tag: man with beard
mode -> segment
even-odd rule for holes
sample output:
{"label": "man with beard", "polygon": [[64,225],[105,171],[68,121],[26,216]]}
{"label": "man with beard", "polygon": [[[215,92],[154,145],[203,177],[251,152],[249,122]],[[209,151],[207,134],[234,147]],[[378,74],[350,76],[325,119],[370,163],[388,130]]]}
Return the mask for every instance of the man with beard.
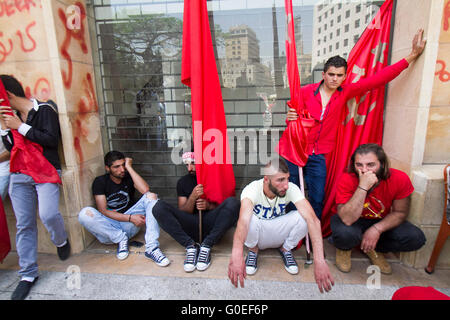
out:
{"label": "man with beard", "polygon": [[[153,214],[162,229],[172,236],[176,241],[186,249],[186,254],[184,262],[184,269],[187,273],[196,270],[203,271],[207,269],[211,262],[211,250],[214,245],[218,243],[227,230],[235,224],[238,218],[239,210],[239,202],[236,198],[232,197],[227,198],[220,204],[210,202],[202,197],[204,193],[202,184],[197,184],[194,156],[194,152],[187,152],[182,155],[183,163],[187,166],[188,174],[180,178],[177,184],[178,209],[161,200],[157,202],[153,209]],[[199,229],[199,211],[202,210],[202,241],[200,240]]]}
{"label": "man with beard", "polygon": [[[295,248],[300,240],[309,232],[314,250],[314,275],[320,292],[329,291],[334,283],[327,264],[324,258],[323,245],[320,222],[309,203],[305,198],[303,192],[293,183],[289,181],[289,169],[284,159],[274,158],[264,167],[264,177],[251,183],[244,188],[241,194],[241,206],[239,219],[234,236],[232,253],[228,270],[228,276],[234,286],[238,287],[239,282],[243,288],[245,276],[255,274],[257,267],[258,251],[270,248],[277,248],[283,260],[285,268],[290,274],[298,274],[298,267],[291,250]],[[286,212],[286,207],[290,202],[294,203],[296,210]],[[247,257],[244,263],[243,250],[244,245],[249,248]]]}
{"label": "man with beard", "polygon": [[[145,256],[161,267],[167,266],[170,262],[160,250],[158,240],[160,231],[159,226],[152,214],[152,209],[157,201],[157,195],[149,191],[149,184],[132,168],[132,159],[124,156],[120,151],[109,151],[104,158],[106,174],[96,178],[92,185],[92,189],[97,209],[90,207],[83,208],[80,212],[78,218],[79,222],[101,242],[106,244],[117,243],[117,259],[122,260],[127,258],[129,254],[128,241],[137,234],[142,226],[146,226],[145,239],[146,245]],[[135,200],[135,189],[143,195],[139,200]]]}
{"label": "man with beard", "polygon": [[370,258],[372,264],[377,265],[382,273],[387,274],[392,273],[391,267],[382,254],[388,252],[416,251],[425,244],[426,239],[423,232],[418,228],[406,220],[409,212],[410,196],[415,189],[406,173],[389,167],[388,158],[383,149],[376,144],[363,144],[356,149],[351,158],[348,173],[344,173],[338,181],[335,212],[331,219],[331,226],[333,242],[337,249],[336,254],[336,265],[341,272],[349,272],[351,268],[351,249],[357,246]]}

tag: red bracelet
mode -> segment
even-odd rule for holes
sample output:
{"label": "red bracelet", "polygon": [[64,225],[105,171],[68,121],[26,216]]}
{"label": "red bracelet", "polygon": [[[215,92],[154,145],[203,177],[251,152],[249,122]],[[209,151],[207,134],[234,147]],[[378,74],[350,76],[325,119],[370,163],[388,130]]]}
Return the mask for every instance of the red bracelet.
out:
{"label": "red bracelet", "polygon": [[130,223],[131,219],[131,213],[129,216],[129,220],[128,220]]}

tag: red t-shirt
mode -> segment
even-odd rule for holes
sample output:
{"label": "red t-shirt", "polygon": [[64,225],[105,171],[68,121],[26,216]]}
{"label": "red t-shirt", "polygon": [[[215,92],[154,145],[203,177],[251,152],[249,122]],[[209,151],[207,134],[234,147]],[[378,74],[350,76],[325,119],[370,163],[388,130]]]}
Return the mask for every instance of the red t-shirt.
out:
{"label": "red t-shirt", "polygon": [[[390,169],[390,177],[386,180],[382,180],[375,189],[374,189],[367,195],[361,217],[368,219],[382,219],[390,212],[393,201],[405,198],[414,192],[414,188],[408,175],[403,172],[396,169]],[[351,199],[357,188],[359,183],[359,179],[355,173],[344,173],[339,180],[336,195],[336,206],[334,206],[334,212],[337,212],[337,205],[346,203]]]}

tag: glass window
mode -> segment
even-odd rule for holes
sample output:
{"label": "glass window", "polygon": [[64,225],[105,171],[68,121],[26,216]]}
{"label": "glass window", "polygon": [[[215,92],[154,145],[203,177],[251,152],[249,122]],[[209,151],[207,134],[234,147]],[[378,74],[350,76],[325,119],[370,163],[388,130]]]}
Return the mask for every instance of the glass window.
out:
{"label": "glass window", "polygon": [[[94,19],[89,19],[98,51],[96,80],[101,116],[105,152],[118,149],[133,158],[136,170],[148,181],[153,192],[158,193],[161,198],[176,204],[176,181],[187,172],[182,164],[174,163],[172,156],[182,142],[186,142],[192,135],[192,124],[189,88],[180,82],[184,0],[113,0],[87,1],[87,5],[94,14]],[[230,133],[230,146],[238,190],[257,177],[264,153],[270,156],[286,126],[286,103],[290,98],[286,69],[286,19],[284,1],[262,0],[231,1],[211,0],[208,4],[210,25],[228,128]],[[330,33],[345,13],[345,33],[353,27],[349,6],[357,6],[354,2],[323,5],[323,0],[294,1],[295,38],[302,86],[314,82],[312,70],[335,53],[344,39],[343,47],[339,53],[346,57],[351,48],[338,27],[335,35],[329,35],[335,44],[323,45],[327,38],[320,32],[330,27]],[[253,133],[258,137],[268,138],[267,150],[253,140]],[[330,15],[338,15],[335,22],[333,18],[327,27],[328,8]],[[270,118],[263,117],[265,111],[271,114]]]}

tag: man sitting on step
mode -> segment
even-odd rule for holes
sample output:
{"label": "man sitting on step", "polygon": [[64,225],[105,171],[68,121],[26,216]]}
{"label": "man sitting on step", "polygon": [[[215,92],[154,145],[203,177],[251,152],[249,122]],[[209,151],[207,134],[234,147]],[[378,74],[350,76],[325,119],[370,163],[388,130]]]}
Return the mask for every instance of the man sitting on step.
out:
{"label": "man sitting on step", "polygon": [[[159,248],[159,242],[160,228],[152,213],[153,207],[157,201],[157,195],[149,191],[149,185],[134,169],[132,165],[132,159],[124,156],[120,151],[110,151],[104,156],[105,169],[107,173],[96,178],[91,186],[97,208],[86,207],[81,210],[78,216],[79,222],[101,242],[106,244],[117,243],[117,259],[122,260],[127,258],[129,254],[128,241],[137,234],[142,226],[146,226],[145,237],[146,247],[145,256],[153,261],[159,266],[166,267],[170,262]],[[135,199],[135,190],[144,195],[139,199]]]}
{"label": "man sitting on step", "polygon": [[410,196],[413,192],[414,188],[408,176],[404,172],[390,168],[388,158],[383,149],[376,144],[363,144],[356,149],[351,158],[348,173],[344,173],[339,180],[336,195],[336,205],[334,209],[337,213],[331,219],[332,240],[337,249],[336,254],[336,267],[343,272],[349,272],[351,268],[351,249],[357,246],[368,256],[373,264],[378,266],[382,274],[388,274],[392,273],[391,267],[382,254],[388,252],[415,251],[423,246],[426,240],[423,232],[418,228],[406,220],[409,212]]}
{"label": "man sitting on step", "polygon": [[[181,245],[185,247],[186,253],[184,264],[184,269],[187,273],[195,270],[204,271],[211,265],[211,250],[213,246],[219,242],[224,235],[236,222],[238,218],[240,202],[234,197],[230,197],[226,199],[220,204],[214,203],[202,198],[204,194],[202,184],[197,184],[194,156],[194,152],[185,152],[182,157],[183,161],[189,173],[179,179],[177,185],[178,209],[163,200],[159,200],[155,205],[153,209],[153,214],[159,225]],[[199,235],[199,231],[200,211],[202,211],[202,235]]]}
{"label": "man sitting on step", "polygon": [[[324,257],[322,237],[320,223],[308,201],[298,186],[289,181],[289,169],[284,159],[274,157],[264,168],[264,177],[249,184],[244,188],[241,194],[241,206],[239,219],[234,236],[232,252],[228,270],[228,276],[233,285],[237,287],[239,283],[243,288],[245,276],[254,274],[257,270],[257,260],[259,251],[268,248],[277,248],[282,258],[286,270],[291,274],[298,274],[298,266],[291,251],[308,232],[310,233],[314,255],[314,275],[320,292],[330,291],[334,281]],[[286,206],[292,202],[297,209],[290,211],[286,210]],[[247,257],[244,262],[243,249],[244,245],[249,248]]]}

